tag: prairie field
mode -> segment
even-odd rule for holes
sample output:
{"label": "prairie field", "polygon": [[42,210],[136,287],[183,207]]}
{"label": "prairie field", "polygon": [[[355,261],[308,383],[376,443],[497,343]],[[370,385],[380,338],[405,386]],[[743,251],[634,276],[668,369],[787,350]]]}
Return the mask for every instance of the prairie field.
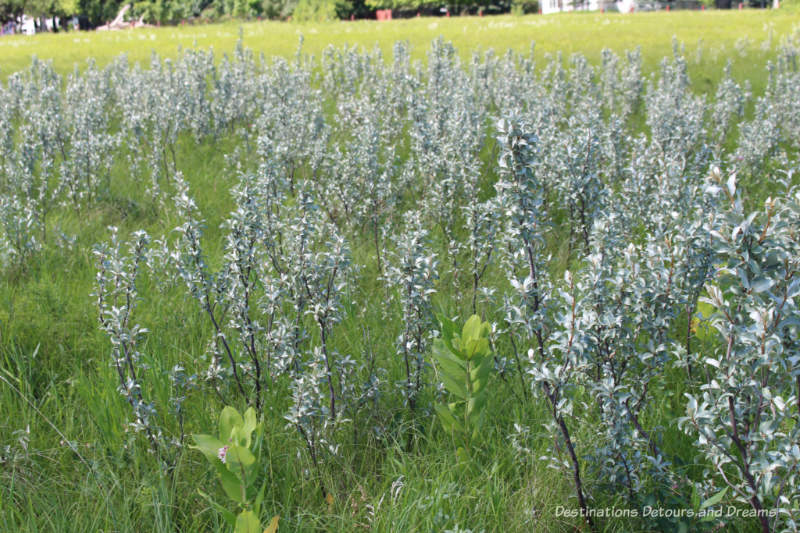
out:
{"label": "prairie field", "polygon": [[800,526],[800,32],[796,11],[747,10],[511,17],[463,17],[305,24],[252,22],[0,38],[0,532],[375,531],[465,532],[797,531]]}
{"label": "prairie field", "polygon": [[[730,59],[737,74],[759,79],[761,71],[757,69],[778,43],[779,37],[790,33],[798,24],[797,9],[790,11],[782,10],[681,11],[628,14],[600,13],[563,14],[558,16],[416,18],[386,22],[368,21],[319,23],[237,22],[193,26],[159,27],[113,32],[79,32],[3,37],[0,41],[0,77],[30,66],[31,56],[52,61],[57,72],[65,76],[76,66],[82,68],[89,57],[102,67],[124,52],[132,62],[147,63],[154,52],[165,58],[175,57],[180,48],[213,48],[219,56],[232,52],[241,34],[244,45],[258,54],[288,58],[295,54],[302,34],[304,53],[319,56],[326,47],[359,46],[371,51],[377,46],[388,59],[396,42],[409,41],[412,59],[424,60],[431,41],[440,36],[454,45],[464,60],[474,52],[492,49],[500,55],[509,49],[527,53],[532,43],[536,42],[536,55],[581,53],[593,62],[599,61],[601,50],[607,48],[619,54],[641,46],[645,70],[652,71],[670,50],[673,37],[685,46],[693,73],[702,73],[708,67],[722,67]],[[715,81],[718,68],[706,75]]]}

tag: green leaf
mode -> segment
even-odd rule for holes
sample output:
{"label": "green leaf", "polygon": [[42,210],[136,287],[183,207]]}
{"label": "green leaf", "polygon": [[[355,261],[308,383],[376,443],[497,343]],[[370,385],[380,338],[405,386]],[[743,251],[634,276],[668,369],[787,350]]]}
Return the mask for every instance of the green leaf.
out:
{"label": "green leaf", "polygon": [[244,416],[243,430],[245,435],[246,439],[245,447],[250,448],[251,442],[251,436],[253,432],[257,427],[257,419],[255,410],[252,406],[245,411]]}
{"label": "green leaf", "polygon": [[259,519],[252,511],[248,510],[242,512],[236,517],[235,533],[262,533]]}
{"label": "green leaf", "polygon": [[231,430],[228,442],[232,445],[246,446],[247,440],[243,427],[244,426],[234,426]]}
{"label": "green leaf", "polygon": [[454,321],[450,320],[444,313],[438,313],[436,317],[440,325],[443,337],[451,337],[456,334],[457,327]]}
{"label": "green leaf", "polygon": [[255,463],[255,457],[249,449],[242,446],[233,445],[229,447],[227,455],[229,464],[240,464],[245,467],[249,467]]}
{"label": "green leaf", "polygon": [[443,314],[441,314],[436,316],[441,328],[442,336],[436,341],[442,341],[449,351],[454,353],[457,351],[452,344],[452,340],[457,333],[457,325]]}
{"label": "green leaf", "polygon": [[221,484],[227,496],[236,502],[245,505],[244,495],[242,489],[242,481],[221,462],[218,460],[213,463],[220,477]]}
{"label": "green leaf", "polygon": [[214,460],[219,460],[219,450],[225,446],[223,442],[210,435],[202,434],[194,434],[192,436],[197,446],[190,446],[190,448],[197,449],[203,453],[209,461],[214,462]]}
{"label": "green leaf", "polygon": [[467,389],[462,382],[466,376],[466,371],[462,376],[458,377],[453,376],[447,373],[442,373],[441,377],[447,391],[462,400],[466,400],[468,395]]}
{"label": "green leaf", "polygon": [[481,353],[483,343],[489,343],[484,339],[469,339],[464,342],[463,351],[465,360],[471,360],[477,356]]}
{"label": "green leaf", "polygon": [[433,357],[439,364],[442,371],[447,373],[454,377],[458,376],[463,377],[466,373],[466,363],[454,355],[447,351],[434,349],[432,353]]}
{"label": "green leaf", "polygon": [[461,336],[462,340],[462,346],[466,346],[469,340],[476,340],[481,337],[482,327],[481,318],[477,315],[472,315],[467,321],[463,327]]}
{"label": "green leaf", "polygon": [[721,501],[724,497],[727,492],[728,488],[726,487],[721,491],[703,502],[700,507],[700,509],[704,509],[715,505]]}
{"label": "green leaf", "polygon": [[440,419],[445,430],[449,433],[463,432],[463,427],[446,406],[442,404],[436,404],[434,407]]}
{"label": "green leaf", "polygon": [[236,517],[233,513],[214,501],[209,495],[205,493],[198,489],[198,494],[206,500],[210,504],[213,509],[215,509],[230,526],[235,527]]}
{"label": "green leaf", "polygon": [[485,356],[475,368],[470,371],[470,378],[473,383],[473,391],[478,392],[483,389],[487,382],[492,369],[493,369],[493,358],[489,356]]}
{"label": "green leaf", "polygon": [[220,439],[226,443],[230,442],[232,432],[234,428],[241,427],[244,425],[244,421],[239,413],[234,407],[227,406],[221,411],[219,422],[219,427]]}
{"label": "green leaf", "polygon": [[470,423],[479,424],[482,412],[487,400],[488,396],[486,393],[482,393],[473,396],[467,403],[467,414],[470,418]]}
{"label": "green leaf", "polygon": [[241,446],[233,445],[228,448],[226,462],[228,469],[235,473],[241,480],[242,476],[242,471],[244,471],[244,476],[247,476],[246,481],[251,482],[253,481],[253,476],[249,476],[251,468],[255,463],[256,459],[255,457],[249,449]]}
{"label": "green leaf", "polygon": [[453,345],[452,341],[452,337],[448,337],[446,333],[442,333],[442,336],[437,339],[433,341],[433,349],[438,350],[444,352],[449,352],[453,354],[458,354],[458,352]]}

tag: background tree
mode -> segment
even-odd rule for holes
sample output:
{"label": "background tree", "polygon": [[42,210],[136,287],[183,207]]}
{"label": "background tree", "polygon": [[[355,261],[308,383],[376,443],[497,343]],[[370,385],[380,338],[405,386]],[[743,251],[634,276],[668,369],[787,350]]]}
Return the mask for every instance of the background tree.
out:
{"label": "background tree", "polygon": [[77,12],[82,15],[86,16],[91,26],[97,26],[114,19],[123,3],[121,0],[77,0]]}
{"label": "background tree", "polygon": [[23,14],[25,6],[25,0],[0,0],[0,23],[4,23],[17,18]]}

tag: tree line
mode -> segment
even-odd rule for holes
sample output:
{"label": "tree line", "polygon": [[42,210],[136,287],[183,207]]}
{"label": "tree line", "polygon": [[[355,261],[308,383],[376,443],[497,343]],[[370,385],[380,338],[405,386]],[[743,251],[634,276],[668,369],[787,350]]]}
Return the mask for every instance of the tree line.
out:
{"label": "tree line", "polygon": [[[413,16],[419,12],[425,15],[484,11],[495,12],[507,12],[520,1],[504,0],[495,3],[490,0],[271,0],[141,0],[131,3],[131,17],[153,24],[174,24],[184,22],[206,22],[230,19],[322,20],[358,18],[374,18],[376,9],[390,8]],[[81,29],[93,28],[112,20],[126,3],[126,0],[0,0],[0,23],[20,21],[23,14],[37,18],[61,18],[62,24],[54,25],[56,30],[65,29],[64,18],[78,16]],[[524,6],[523,11],[532,11],[529,5],[537,0],[523,0]]]}

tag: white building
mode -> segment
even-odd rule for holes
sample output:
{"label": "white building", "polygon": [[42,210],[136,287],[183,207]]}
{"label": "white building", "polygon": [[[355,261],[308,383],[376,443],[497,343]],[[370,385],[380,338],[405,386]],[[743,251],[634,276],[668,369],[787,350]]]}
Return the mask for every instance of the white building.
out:
{"label": "white building", "polygon": [[599,2],[602,0],[588,0],[584,2],[572,0],[540,0],[540,6],[543,14],[547,14],[560,12],[579,11],[585,10],[588,11],[594,11],[599,10]]}
{"label": "white building", "polygon": [[24,14],[21,18],[21,22],[18,27],[20,33],[27,35],[32,35],[36,33],[36,30],[34,18]]}
{"label": "white building", "polygon": [[637,10],[637,4],[636,0],[618,0],[614,5],[617,11],[621,13],[629,13]]}
{"label": "white building", "polygon": [[617,0],[619,1],[608,0],[540,0],[540,5],[542,14],[577,11],[599,11],[601,10],[628,13],[636,10],[636,0]]}
{"label": "white building", "polygon": [[[34,35],[37,30],[35,17],[23,14],[21,18],[17,22],[17,32],[26,35]],[[40,18],[40,23],[44,26],[43,30],[40,25],[40,31],[52,31],[60,25],[60,17],[46,17],[44,18]]]}

